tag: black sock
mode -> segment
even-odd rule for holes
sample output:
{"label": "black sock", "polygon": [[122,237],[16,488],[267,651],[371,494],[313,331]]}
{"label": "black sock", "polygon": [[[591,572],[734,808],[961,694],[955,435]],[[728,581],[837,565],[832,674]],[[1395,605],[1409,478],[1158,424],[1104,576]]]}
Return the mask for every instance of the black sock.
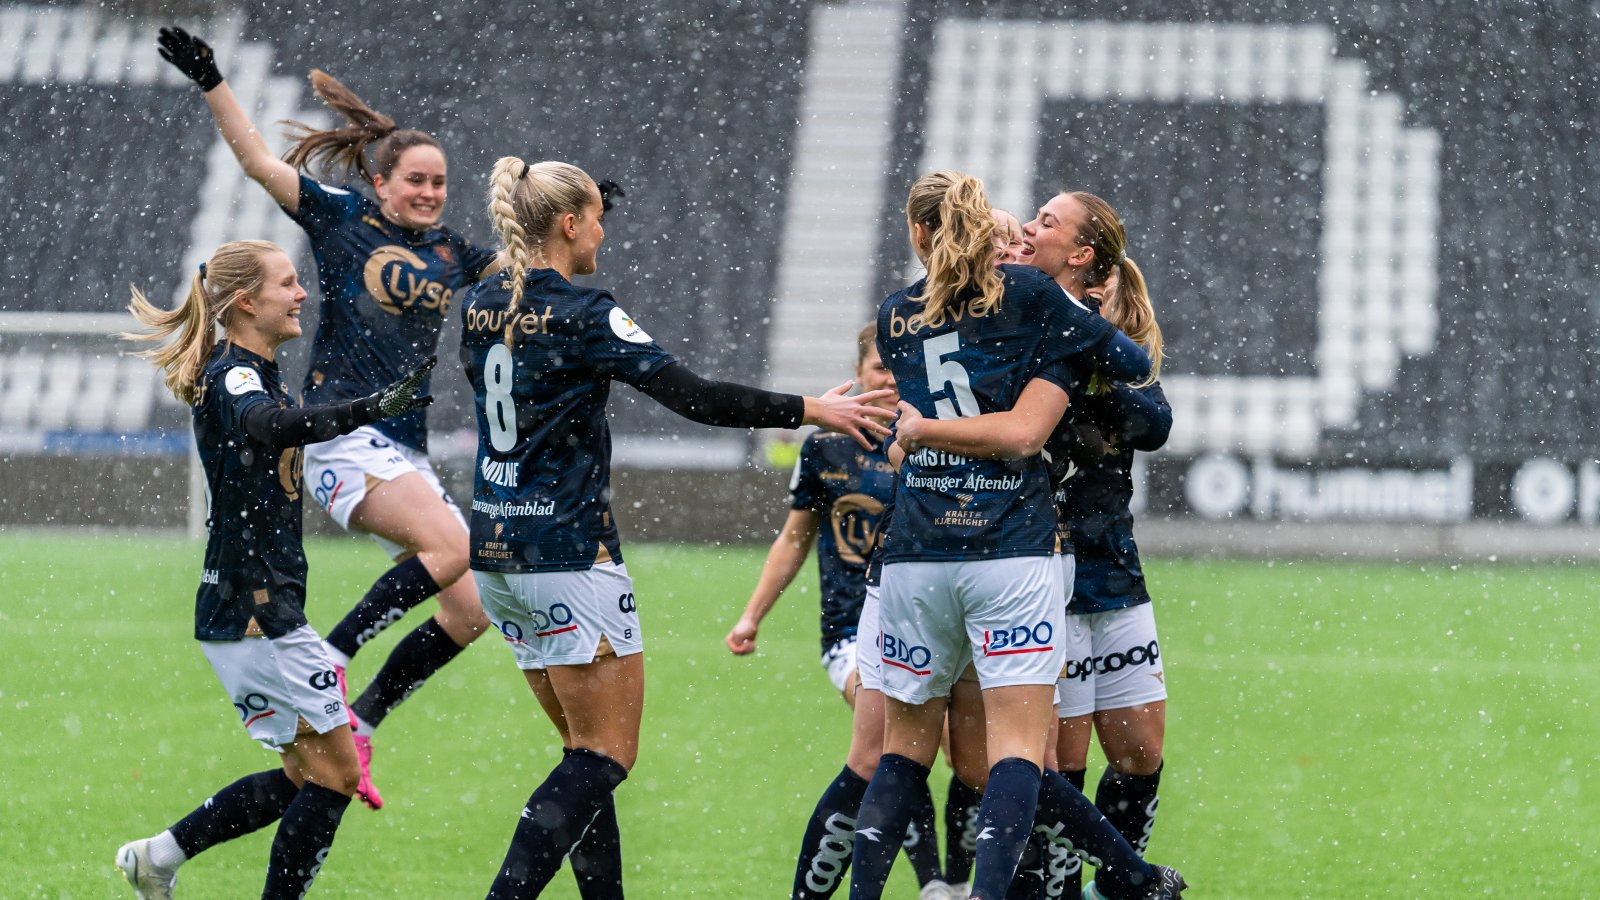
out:
{"label": "black sock", "polygon": [[1028,838],[1039,801],[1040,767],[1025,759],[1009,757],[998,761],[991,769],[979,812],[977,849],[975,856],[971,896],[989,900],[1001,900],[1005,898]]}
{"label": "black sock", "polygon": [[[1082,892],[1082,860],[1066,845],[1045,841],[1046,881],[1044,895],[1047,900],[1078,900]],[[1085,778],[1085,770],[1060,772],[1062,777],[1081,793]],[[1043,838],[1043,834],[1035,830],[1035,836]]]}
{"label": "black sock", "polygon": [[[582,900],[620,900],[624,897],[620,834],[613,793],[606,793],[598,813],[590,826],[570,852],[569,860]],[[574,751],[564,748],[564,758]]]}
{"label": "black sock", "polygon": [[282,769],[273,769],[246,776],[222,789],[169,829],[185,856],[191,859],[208,848],[258,830],[279,820],[292,802],[298,789]]}
{"label": "black sock", "polygon": [[1105,769],[1099,784],[1095,800],[1097,806],[1112,824],[1142,857],[1146,850],[1157,812],[1159,784],[1164,761],[1153,774],[1145,775],[1124,774],[1109,766]]}
{"label": "black sock", "polygon": [[846,766],[830,783],[818,800],[804,834],[795,872],[791,900],[826,900],[834,895],[850,866],[857,816],[869,783]]}
{"label": "black sock", "polygon": [[1005,896],[1007,900],[1043,900],[1047,885],[1048,843],[1040,832],[1031,829],[1013,878]]}
{"label": "black sock", "polygon": [[435,618],[430,618],[399,642],[373,680],[350,707],[366,726],[376,728],[390,712],[399,705],[434,673],[454,659],[463,649],[444,631]]}
{"label": "black sock", "polygon": [[967,882],[970,878],[977,833],[976,829],[977,813],[983,795],[952,774],[944,812],[946,835],[945,868],[946,881],[956,885]]}
{"label": "black sock", "polygon": [[365,595],[326,636],[325,642],[352,659],[363,644],[375,637],[408,611],[441,590],[418,557],[413,556],[391,568],[376,581]]}
{"label": "black sock", "polygon": [[530,797],[521,815],[500,871],[488,894],[489,900],[504,900],[537,896],[559,870],[562,862],[598,816],[605,800],[627,776],[627,771],[612,759],[588,749],[576,749],[565,757]]}
{"label": "black sock", "polygon": [[910,819],[917,795],[925,790],[929,769],[906,757],[886,753],[881,758],[863,798],[853,844],[854,873],[851,880],[850,900],[878,900],[881,896]]}
{"label": "black sock", "polygon": [[271,849],[268,874],[262,896],[264,900],[282,898],[301,898],[309,889],[331,848],[340,820],[352,798],[308,781],[300,789],[282,817]]}
{"label": "black sock", "polygon": [[1046,772],[1040,786],[1036,827],[1042,829],[1047,840],[1069,846],[1085,861],[1097,867],[1096,883],[1104,893],[1111,896],[1140,896],[1150,885],[1153,871],[1104,816],[1085,796],[1058,772]]}
{"label": "black sock", "polygon": [[910,819],[902,846],[907,857],[911,863],[919,886],[923,886],[934,880],[942,878],[937,838],[935,813],[932,797],[925,779],[920,784],[920,790],[912,799],[913,805]]}

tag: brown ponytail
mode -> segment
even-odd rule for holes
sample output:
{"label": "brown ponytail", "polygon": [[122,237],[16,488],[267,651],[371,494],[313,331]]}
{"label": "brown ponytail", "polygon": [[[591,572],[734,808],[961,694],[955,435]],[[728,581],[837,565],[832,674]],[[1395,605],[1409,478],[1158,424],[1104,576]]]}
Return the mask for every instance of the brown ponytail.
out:
{"label": "brown ponytail", "polygon": [[1000,305],[1005,285],[996,267],[997,254],[992,240],[998,228],[981,180],[957,171],[945,170],[923,175],[912,187],[907,200],[908,223],[923,225],[929,232],[928,272],[922,296],[910,298],[925,302],[924,310],[911,318],[913,327],[938,327],[963,295],[975,292],[979,295],[967,303],[971,314],[977,318],[988,314]]}
{"label": "brown ponytail", "polygon": [[253,295],[262,288],[267,273],[262,260],[270,253],[284,253],[272,242],[248,240],[224,243],[191,279],[187,294],[177,307],[167,311],[153,305],[137,287],[132,288],[129,311],[149,332],[121,333],[120,338],[136,341],[164,341],[175,336],[168,344],[136,353],[164,371],[164,382],[176,398],[191,406],[196,400],[195,383],[216,344],[216,326],[227,329],[235,301],[242,295]]}
{"label": "brown ponytail", "polygon": [[314,68],[309,75],[313,91],[327,106],[344,115],[349,125],[320,131],[300,122],[286,121],[293,144],[283,159],[301,171],[333,171],[342,170],[356,174],[369,184],[373,183],[374,172],[369,169],[365,156],[366,147],[373,143],[376,174],[388,177],[406,149],[422,145],[442,148],[436,139],[425,132],[411,129],[398,129],[394,120],[371,109],[352,91],[326,72]]}
{"label": "brown ponytail", "polygon": [[1114,270],[1118,276],[1114,289],[1103,300],[1103,305],[1111,307],[1110,321],[1144,349],[1152,360],[1151,378],[1135,387],[1144,387],[1158,379],[1163,357],[1163,340],[1141,270],[1127,254],[1127,236],[1119,216],[1106,201],[1090,192],[1065,192],[1085,208],[1084,222],[1077,236],[1078,244],[1094,249],[1094,255],[1083,277],[1085,286],[1092,288],[1105,284]]}

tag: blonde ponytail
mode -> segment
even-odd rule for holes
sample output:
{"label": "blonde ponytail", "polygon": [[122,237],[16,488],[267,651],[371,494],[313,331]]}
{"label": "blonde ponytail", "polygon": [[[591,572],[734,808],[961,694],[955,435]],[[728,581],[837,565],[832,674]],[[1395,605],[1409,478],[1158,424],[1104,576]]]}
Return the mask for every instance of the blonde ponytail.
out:
{"label": "blonde ponytail", "polygon": [[216,327],[228,328],[232,306],[240,296],[256,294],[264,284],[266,273],[263,260],[267,254],[284,252],[272,242],[250,240],[231,242],[220,247],[191,279],[188,292],[176,308],[167,311],[156,306],[136,286],[131,289],[130,313],[148,332],[123,332],[119,337],[138,342],[164,342],[162,346],[136,352],[163,371],[164,382],[173,395],[190,406],[196,402],[196,382],[216,344]]}
{"label": "blonde ponytail", "polygon": [[920,177],[911,189],[907,203],[908,222],[925,226],[929,235],[926,278],[922,295],[910,299],[924,302],[924,310],[910,318],[912,327],[939,327],[964,295],[978,294],[966,303],[971,316],[982,317],[998,307],[1004,294],[1004,280],[996,268],[997,253],[993,241],[998,227],[981,180],[957,171],[943,170]]}
{"label": "blonde ponytail", "polygon": [[1146,387],[1159,379],[1163,356],[1163,336],[1155,315],[1141,271],[1132,259],[1124,256],[1117,265],[1118,276],[1114,288],[1106,298],[1113,311],[1112,323],[1143,349],[1152,360],[1151,376],[1134,387]]}
{"label": "blonde ponytail", "polygon": [[1114,271],[1118,277],[1114,289],[1103,298],[1103,307],[1108,304],[1113,312],[1110,321],[1143,349],[1151,357],[1152,371],[1150,378],[1134,387],[1144,387],[1158,380],[1163,356],[1163,340],[1141,270],[1127,255],[1127,235],[1119,216],[1105,200],[1091,193],[1062,191],[1084,207],[1086,216],[1077,236],[1078,243],[1094,249],[1094,256],[1084,274],[1084,285],[1091,288],[1106,284]]}

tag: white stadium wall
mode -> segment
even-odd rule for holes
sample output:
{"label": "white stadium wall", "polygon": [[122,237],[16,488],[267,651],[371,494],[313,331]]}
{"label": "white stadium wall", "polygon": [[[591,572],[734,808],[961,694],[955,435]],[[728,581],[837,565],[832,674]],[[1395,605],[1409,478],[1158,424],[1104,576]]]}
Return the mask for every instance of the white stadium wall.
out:
{"label": "white stadium wall", "polygon": [[[1165,541],[1186,551],[1273,546],[1300,524],[1306,550],[1384,552],[1407,544],[1424,553],[1473,552],[1476,539],[1588,557],[1600,549],[1587,535],[1600,516],[1599,277],[1594,153],[1597,22],[1587,4],[1412,4],[1405,15],[1367,3],[1212,2],[1195,22],[1189,4],[844,0],[794,4],[584,3],[594,40],[549,42],[548,25],[567,5],[541,1],[435,23],[424,45],[351,28],[361,4],[331,0],[272,8],[193,3],[183,23],[211,37],[229,77],[262,122],[316,116],[302,73],[326,67],[403,124],[435,131],[451,155],[451,225],[483,242],[482,175],[501,153],[570,160],[626,186],[597,277],[670,350],[705,373],[815,393],[849,377],[854,332],[910,268],[900,206],[916,172],[949,165],[983,176],[995,202],[1024,218],[1058,188],[1092,190],[1122,211],[1168,340],[1163,382],[1176,413],[1171,443],[1139,466],[1141,512]],[[166,481],[182,465],[184,414],[112,340],[129,282],[169,297],[212,245],[234,237],[265,236],[304,253],[299,231],[238,173],[192,89],[156,59],[148,4],[65,6],[0,2],[0,183],[14,200],[0,215],[11,237],[0,280],[0,523],[181,525],[189,512]],[[622,387],[614,405],[621,519],[645,537],[766,541],[782,507],[782,478],[750,436],[685,426]],[[458,472],[474,444],[450,327],[443,342],[435,452]],[[60,499],[85,483],[98,485],[89,504]]]}

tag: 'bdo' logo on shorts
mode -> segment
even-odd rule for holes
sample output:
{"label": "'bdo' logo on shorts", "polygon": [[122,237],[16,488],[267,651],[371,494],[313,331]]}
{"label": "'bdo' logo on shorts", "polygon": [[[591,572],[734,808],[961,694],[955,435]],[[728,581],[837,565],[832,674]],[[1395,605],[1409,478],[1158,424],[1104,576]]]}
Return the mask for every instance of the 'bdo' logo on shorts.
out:
{"label": "'bdo' logo on shorts", "polygon": [[881,639],[881,658],[884,663],[913,673],[919,676],[930,675],[931,651],[928,647],[908,643],[887,632],[883,632]]}
{"label": "'bdo' logo on shorts", "polygon": [[1048,621],[1042,621],[1035,626],[1021,625],[1012,628],[985,632],[983,651],[986,657],[1026,653],[1047,652],[1053,650],[1053,625]]}

